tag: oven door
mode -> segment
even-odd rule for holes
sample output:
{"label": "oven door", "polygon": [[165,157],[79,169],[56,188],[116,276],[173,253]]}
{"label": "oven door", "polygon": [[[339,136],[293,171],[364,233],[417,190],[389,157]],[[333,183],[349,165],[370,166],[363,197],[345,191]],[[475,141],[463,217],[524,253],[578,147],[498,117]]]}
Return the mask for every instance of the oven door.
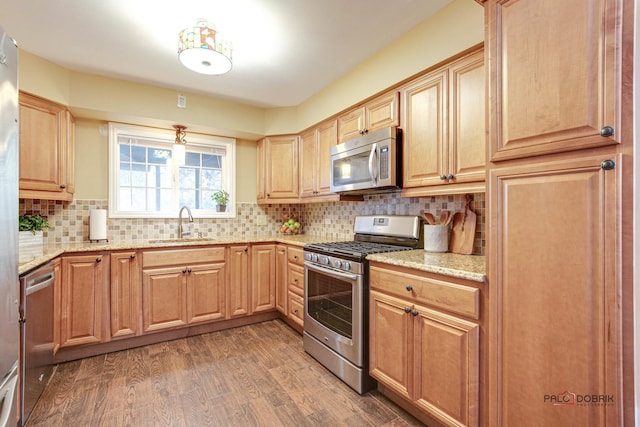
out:
{"label": "oven door", "polygon": [[364,286],[364,276],[360,274],[347,273],[305,262],[305,297],[304,330],[309,334],[357,366],[363,367],[363,344]]}

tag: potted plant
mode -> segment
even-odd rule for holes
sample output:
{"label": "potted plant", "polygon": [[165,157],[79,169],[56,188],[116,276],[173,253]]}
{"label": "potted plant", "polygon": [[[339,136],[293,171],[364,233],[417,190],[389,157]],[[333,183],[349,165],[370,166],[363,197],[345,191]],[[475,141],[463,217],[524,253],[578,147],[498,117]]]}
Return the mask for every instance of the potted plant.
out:
{"label": "potted plant", "polygon": [[226,206],[230,198],[229,193],[224,190],[218,190],[212,194],[212,198],[216,203],[216,209],[218,212],[222,212],[226,211]]}
{"label": "potted plant", "polygon": [[49,228],[49,224],[47,219],[38,214],[26,214],[19,216],[19,262],[21,263],[33,260],[34,259],[43,255],[43,230]]}

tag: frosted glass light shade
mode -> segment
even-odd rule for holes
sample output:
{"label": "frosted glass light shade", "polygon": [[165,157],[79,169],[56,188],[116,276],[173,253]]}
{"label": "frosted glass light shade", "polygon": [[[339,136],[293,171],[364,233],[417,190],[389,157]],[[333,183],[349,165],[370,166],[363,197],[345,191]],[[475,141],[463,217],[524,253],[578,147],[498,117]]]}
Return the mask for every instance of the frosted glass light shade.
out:
{"label": "frosted glass light shade", "polygon": [[180,32],[179,37],[178,56],[183,65],[191,70],[202,74],[215,75],[223,74],[231,70],[232,66],[232,51],[231,44],[221,40],[214,26],[205,20],[199,20],[195,27],[189,27]]}

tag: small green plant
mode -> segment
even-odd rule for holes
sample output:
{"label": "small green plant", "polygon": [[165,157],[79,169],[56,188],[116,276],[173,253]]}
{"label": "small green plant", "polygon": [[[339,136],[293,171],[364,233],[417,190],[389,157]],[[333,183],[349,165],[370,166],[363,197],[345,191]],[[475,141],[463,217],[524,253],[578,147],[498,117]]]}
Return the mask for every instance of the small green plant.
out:
{"label": "small green plant", "polygon": [[212,199],[219,205],[227,205],[228,202],[230,197],[228,192],[224,190],[218,190],[212,194]]}
{"label": "small green plant", "polygon": [[50,227],[47,219],[38,214],[33,215],[29,214],[24,214],[19,217],[19,231],[31,231],[34,236],[36,231],[41,231]]}

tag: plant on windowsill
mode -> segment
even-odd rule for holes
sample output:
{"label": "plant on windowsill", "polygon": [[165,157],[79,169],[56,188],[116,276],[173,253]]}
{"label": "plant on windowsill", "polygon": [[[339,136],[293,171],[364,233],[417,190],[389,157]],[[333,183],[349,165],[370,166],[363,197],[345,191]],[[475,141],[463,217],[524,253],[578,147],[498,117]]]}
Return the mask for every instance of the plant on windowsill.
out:
{"label": "plant on windowsill", "polygon": [[219,190],[215,192],[214,192],[211,197],[216,203],[216,211],[219,212],[225,212],[226,210],[226,206],[229,201],[230,197],[229,193],[224,190]]}
{"label": "plant on windowsill", "polygon": [[38,214],[33,215],[29,214],[25,214],[20,216],[19,217],[19,240],[18,244],[19,250],[19,263],[27,262],[43,255],[43,230],[49,228],[49,224],[47,219]]}

